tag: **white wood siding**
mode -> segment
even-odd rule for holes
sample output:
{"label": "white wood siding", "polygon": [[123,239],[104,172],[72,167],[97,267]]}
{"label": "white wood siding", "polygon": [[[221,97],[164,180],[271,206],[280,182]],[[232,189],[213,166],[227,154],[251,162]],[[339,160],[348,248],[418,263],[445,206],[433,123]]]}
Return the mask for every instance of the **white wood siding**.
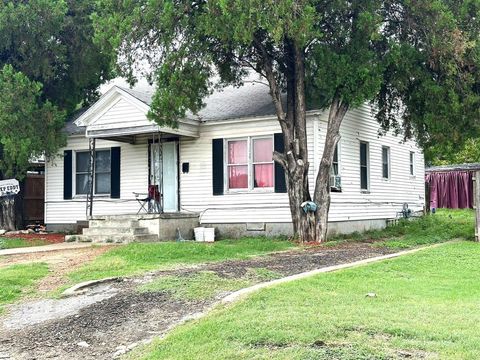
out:
{"label": "white wood siding", "polygon": [[[114,199],[99,196],[94,198],[93,215],[121,214],[135,214],[138,210],[139,206],[132,192],[146,192],[148,187],[148,146],[146,142],[136,145],[108,141],[96,140],[96,150],[118,146],[121,146],[120,172],[121,176],[120,183],[120,199]],[[85,197],[74,195],[76,190],[73,186],[73,200],[63,200],[63,159],[60,155],[54,159],[49,160],[46,165],[46,173],[45,222],[49,224],[55,224],[74,223],[80,220],[86,220],[86,206]],[[63,150],[73,150],[73,159],[76,151],[88,150],[88,140],[83,137],[70,137],[66,147],[58,152],[63,155]],[[73,180],[75,177],[75,166],[73,166]]]}
{"label": "white wood siding", "polygon": [[147,119],[146,114],[125,98],[119,96],[102,116],[98,118],[92,123],[88,125],[89,130],[110,129],[115,129],[128,127],[152,125],[151,121]]}
{"label": "white wood siding", "polygon": [[[404,203],[408,203],[411,209],[418,210],[423,209],[424,197],[424,170],[423,155],[413,142],[402,143],[402,139],[389,134],[382,136],[378,135],[379,125],[372,117],[368,106],[348,112],[341,128],[340,161],[340,174],[342,178],[342,193],[332,193],[332,204],[330,212],[330,221],[395,218]],[[190,173],[181,175],[180,193],[182,210],[201,212],[201,223],[285,222],[291,221],[287,195],[272,192],[228,193],[218,196],[212,196],[212,139],[219,138],[226,139],[247,136],[269,135],[281,131],[278,122],[273,118],[269,120],[245,121],[234,123],[203,124],[200,128],[200,139],[182,140],[180,150],[180,162],[190,162]],[[309,179],[312,191],[323,147],[326,128],[326,113],[318,116],[309,116],[308,122],[310,174]],[[360,170],[359,141],[369,142],[369,175],[370,193],[362,193],[360,189]],[[390,146],[391,178],[387,181],[382,178],[382,161],[381,150],[382,146]],[[415,161],[416,177],[409,176],[409,154],[411,150],[416,153]]]}
{"label": "white wood siding", "polygon": [[[424,166],[423,155],[413,142],[402,143],[402,139],[389,134],[385,136],[378,136],[379,125],[371,116],[370,108],[366,106],[349,112],[341,128],[340,153],[340,174],[342,178],[342,193],[332,193],[332,204],[330,212],[330,221],[395,218],[403,203],[408,203],[411,209],[420,210],[424,203]],[[201,212],[201,223],[287,222],[291,221],[287,195],[271,192],[230,193],[218,196],[212,196],[212,139],[219,138],[225,139],[247,136],[271,135],[281,130],[274,117],[267,119],[244,120],[235,122],[205,123],[200,126],[200,138],[180,138],[180,164],[187,161],[190,165],[189,174],[180,174],[180,198],[181,210]],[[145,192],[148,186],[148,142],[143,138],[137,145],[97,140],[97,149],[121,146],[121,199],[94,198],[94,215],[137,213],[138,207],[132,192]],[[63,158],[57,157],[46,164],[46,192],[45,215],[47,224],[73,223],[86,219],[85,198],[63,199]],[[326,114],[308,116],[308,126],[310,166],[310,183],[312,192],[323,148],[326,128]],[[360,189],[359,141],[369,142],[370,194],[362,193]],[[116,119],[121,122],[138,121],[138,110],[120,100],[103,119]],[[390,146],[391,176],[388,181],[382,179],[382,146]],[[88,149],[88,139],[81,137],[70,137],[66,148],[59,151],[61,155],[65,149],[76,151]],[[409,151],[415,151],[415,177],[409,175]]]}

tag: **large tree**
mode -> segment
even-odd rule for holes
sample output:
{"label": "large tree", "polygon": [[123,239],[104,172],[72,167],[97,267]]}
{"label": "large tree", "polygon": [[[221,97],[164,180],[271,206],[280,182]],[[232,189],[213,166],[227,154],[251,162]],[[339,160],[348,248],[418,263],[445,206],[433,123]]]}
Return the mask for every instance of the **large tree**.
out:
{"label": "large tree", "polygon": [[[103,54],[93,40],[93,28],[90,16],[94,10],[94,5],[91,1],[63,0],[35,0],[25,1],[0,1],[0,179],[13,177],[22,180],[28,170],[31,159],[40,155],[53,156],[66,141],[62,131],[65,118],[81,105],[85,105],[96,98],[98,85],[111,77],[111,59],[107,54]],[[0,208],[0,228],[11,229],[21,224],[20,209],[17,203],[15,212],[12,202],[3,201]]]}
{"label": "large tree", "polygon": [[[456,129],[460,135],[469,124],[464,116],[467,111],[476,116],[477,104],[475,70],[477,66],[478,1],[388,1],[366,0],[339,1],[299,0],[148,0],[132,1],[98,0],[99,12],[94,16],[97,42],[117,57],[120,70],[132,80],[133,71],[146,63],[152,71],[147,73],[157,85],[149,116],[160,124],[173,126],[188,111],[197,112],[203,105],[203,99],[216,87],[241,83],[252,69],[267,80],[285,142],[284,153],[274,153],[274,158],[285,170],[294,231],[303,241],[324,241],[326,237],[330,199],[329,176],[335,147],[340,137],[339,128],[347,111],[367,101],[375,102],[376,115],[385,131],[392,128],[408,137],[415,135],[422,144],[445,135],[445,129]],[[307,101],[329,112],[325,144],[313,195],[309,189],[308,179],[309,163],[306,124]],[[301,205],[304,201],[314,201],[318,207],[317,212],[304,212]]]}

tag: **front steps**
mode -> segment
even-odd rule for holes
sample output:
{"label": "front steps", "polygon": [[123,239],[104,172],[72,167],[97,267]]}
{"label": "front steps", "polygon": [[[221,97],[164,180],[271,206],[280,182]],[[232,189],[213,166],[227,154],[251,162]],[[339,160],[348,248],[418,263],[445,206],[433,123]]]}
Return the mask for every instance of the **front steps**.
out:
{"label": "front steps", "polygon": [[138,218],[131,216],[107,216],[105,217],[97,217],[90,220],[88,228],[84,228],[81,235],[68,235],[64,238],[66,242],[75,242],[110,243],[150,242],[159,241],[158,235],[150,233],[149,229],[140,225]]}

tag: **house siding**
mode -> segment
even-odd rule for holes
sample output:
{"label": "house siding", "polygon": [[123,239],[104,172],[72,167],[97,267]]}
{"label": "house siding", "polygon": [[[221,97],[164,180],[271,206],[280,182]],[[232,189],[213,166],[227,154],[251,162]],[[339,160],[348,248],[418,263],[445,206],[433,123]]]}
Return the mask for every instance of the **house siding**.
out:
{"label": "house siding", "polygon": [[[413,210],[422,210],[424,203],[424,168],[423,155],[413,141],[402,143],[402,139],[390,133],[384,136],[378,136],[379,124],[372,118],[370,107],[365,106],[348,112],[340,130],[341,134],[339,159],[342,182],[342,193],[333,193],[329,221],[336,222],[388,219],[395,218],[405,202]],[[205,224],[286,223],[291,222],[287,193],[262,192],[230,193],[214,196],[212,189],[212,139],[221,138],[225,139],[252,136],[272,135],[281,131],[277,120],[273,117],[246,120],[202,123],[199,127],[199,138],[180,138],[179,149],[180,170],[182,162],[189,162],[189,173],[180,173],[180,210],[186,212],[200,212],[200,222]],[[148,146],[146,137],[138,137],[135,145],[110,141],[97,140],[97,149],[121,146],[121,164],[120,199],[94,198],[93,215],[135,214],[139,207],[132,192],[145,192],[148,186]],[[63,159],[59,157],[47,161],[46,176],[45,223],[50,224],[71,224],[86,219],[86,209],[85,198],[63,199]],[[308,146],[310,166],[309,179],[312,192],[324,144],[327,120],[326,113],[310,113],[307,120]],[[369,142],[369,174],[370,193],[362,193],[360,189],[360,170],[359,141]],[[107,119],[116,119],[123,123],[139,114],[132,104],[121,101],[103,116]],[[88,140],[81,136],[69,137],[67,146],[59,151],[60,155],[65,150],[79,151],[88,149]],[[382,146],[390,146],[390,179],[385,181],[382,177]],[[409,151],[415,151],[415,177],[409,175]]]}
{"label": "house siding", "polygon": [[[96,145],[97,150],[115,147],[121,147],[120,172],[120,199],[99,196],[94,198],[93,215],[99,215],[131,214],[138,212],[138,204],[132,192],[145,193],[148,186],[148,146],[146,142],[134,145],[110,141],[97,140]],[[70,224],[79,221],[86,220],[86,197],[75,196],[75,187],[73,187],[73,200],[63,200],[63,160],[60,156],[53,159],[49,159],[46,165],[46,176],[45,220],[46,224]],[[63,154],[64,150],[82,151],[88,150],[88,140],[83,137],[69,137],[66,148],[60,149],[59,154]],[[75,171],[75,165],[72,170]]]}
{"label": "house siding", "polygon": [[[412,140],[402,144],[402,138],[389,133],[383,137],[379,135],[379,125],[372,117],[368,105],[348,112],[341,128],[340,155],[340,174],[342,178],[342,193],[332,193],[332,201],[329,220],[334,222],[373,219],[394,219],[406,202],[412,210],[422,210],[424,203],[424,166],[422,153]],[[226,193],[220,196],[212,196],[212,162],[211,145],[212,139],[219,138],[225,139],[252,136],[269,135],[281,131],[277,121],[272,117],[270,120],[246,121],[234,123],[201,124],[199,139],[181,140],[180,153],[180,162],[190,162],[190,173],[182,174],[180,184],[182,204],[182,210],[201,212],[200,222],[207,224],[238,223],[256,222],[279,223],[291,222],[287,194],[270,192]],[[310,139],[308,148],[311,165],[309,175],[310,190],[313,191],[319,161],[323,150],[327,121],[327,114],[308,116],[307,129]],[[362,193],[360,189],[360,171],[359,146],[361,140],[369,143],[369,193]],[[391,176],[389,180],[382,179],[382,146],[390,146]],[[411,150],[418,154],[415,158],[416,176],[409,176],[409,154]]]}

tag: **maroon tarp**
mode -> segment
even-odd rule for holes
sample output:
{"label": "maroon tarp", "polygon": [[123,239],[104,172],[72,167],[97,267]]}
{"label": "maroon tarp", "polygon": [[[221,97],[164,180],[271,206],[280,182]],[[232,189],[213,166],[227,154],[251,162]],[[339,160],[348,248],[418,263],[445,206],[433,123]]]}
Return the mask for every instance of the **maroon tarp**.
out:
{"label": "maroon tarp", "polygon": [[426,181],[429,185],[430,189],[430,208],[450,208],[454,209],[459,208],[473,208],[473,173],[468,171],[450,171],[446,172],[431,172],[426,175]]}

